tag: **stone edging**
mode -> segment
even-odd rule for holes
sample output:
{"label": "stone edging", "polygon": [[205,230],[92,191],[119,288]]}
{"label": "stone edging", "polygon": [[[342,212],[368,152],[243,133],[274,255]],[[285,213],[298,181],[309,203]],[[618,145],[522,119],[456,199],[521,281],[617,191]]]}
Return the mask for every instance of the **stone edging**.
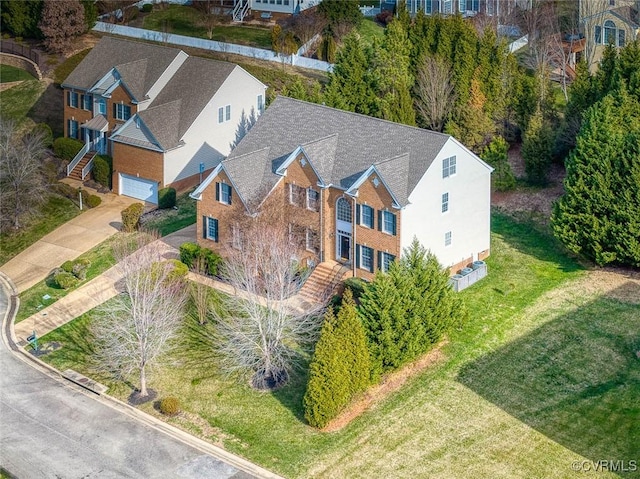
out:
{"label": "stone edging", "polygon": [[13,54],[4,52],[0,52],[0,63],[5,64],[16,67],[21,69],[26,70],[39,80],[42,80],[42,74],[38,65],[34,62],[28,58]]}

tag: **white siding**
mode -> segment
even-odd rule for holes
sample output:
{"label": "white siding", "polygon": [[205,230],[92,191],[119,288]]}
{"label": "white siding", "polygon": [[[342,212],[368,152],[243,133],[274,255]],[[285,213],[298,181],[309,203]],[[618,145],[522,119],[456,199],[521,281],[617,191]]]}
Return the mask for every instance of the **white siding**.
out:
{"label": "white siding", "polygon": [[[436,255],[443,266],[449,267],[471,256],[476,260],[479,253],[490,248],[490,178],[491,168],[453,139],[450,138],[409,197],[410,204],[403,209],[401,225],[401,242],[403,249],[409,246],[415,235],[422,244]],[[456,155],[456,175],[442,179],[442,159]],[[449,211],[442,214],[442,196],[445,192],[449,194]],[[452,244],[445,247],[445,233],[451,231]]]}
{"label": "white siding", "polygon": [[[206,170],[212,168],[230,153],[232,143],[235,139],[236,133],[243,110],[248,118],[253,108],[257,117],[257,98],[261,93],[266,99],[266,86],[241,68],[237,66],[232,72],[183,137],[184,145],[168,152],[165,155],[164,184],[169,184],[176,181],[199,173],[199,164],[204,162]],[[218,124],[218,108],[231,104],[231,120]]]}
{"label": "white siding", "polygon": [[[299,0],[289,0],[289,5],[284,5],[284,0],[280,1],[281,5],[276,3],[280,0],[263,0],[259,3],[255,0],[251,0],[251,9],[255,11],[261,12],[263,11],[268,12],[287,13],[291,14],[295,12],[295,9],[298,4]],[[305,0],[304,2],[300,2],[300,12],[320,3],[320,0]]]}

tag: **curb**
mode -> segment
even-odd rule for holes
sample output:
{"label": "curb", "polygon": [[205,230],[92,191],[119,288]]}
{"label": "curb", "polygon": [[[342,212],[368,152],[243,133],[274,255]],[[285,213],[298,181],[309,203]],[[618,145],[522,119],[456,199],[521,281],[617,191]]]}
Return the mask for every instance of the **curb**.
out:
{"label": "curb", "polygon": [[2,319],[1,336],[2,341],[13,355],[17,358],[51,378],[74,390],[103,403],[116,411],[124,414],[177,440],[226,463],[242,471],[262,479],[283,479],[282,477],[212,444],[193,436],[182,430],[133,407],[126,403],[108,395],[99,395],[73,383],[62,376],[59,371],[35,357],[17,345],[13,322],[19,306],[19,298],[13,281],[4,273],[0,271],[0,287],[8,292],[8,305],[6,313]]}

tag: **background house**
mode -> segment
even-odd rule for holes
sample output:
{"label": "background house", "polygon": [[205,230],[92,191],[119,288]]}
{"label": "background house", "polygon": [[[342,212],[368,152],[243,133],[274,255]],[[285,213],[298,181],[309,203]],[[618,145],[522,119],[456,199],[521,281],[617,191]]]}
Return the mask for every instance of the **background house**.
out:
{"label": "background house", "polygon": [[287,206],[285,227],[299,239],[299,259],[314,265],[318,262],[339,262],[349,267],[355,277],[371,278],[377,269],[385,269],[415,237],[435,254],[442,264],[456,270],[475,260],[487,258],[490,248],[490,182],[491,168],[451,136],[283,97],[278,97],[228,157],[222,161],[192,195],[198,202],[198,242],[224,255],[227,248],[238,247],[239,221],[268,197],[280,197]]}
{"label": "background house", "polygon": [[260,115],[264,105],[266,86],[237,65],[189,56],[181,50],[104,36],[63,83],[65,99],[65,135],[85,141],[85,147],[68,172],[75,175],[97,153],[107,153],[113,157],[113,192],[156,203],[158,189],[171,185],[179,189],[197,184],[202,173],[209,171],[229,153],[240,124],[249,117]]}
{"label": "background house", "polygon": [[586,59],[592,72],[596,70],[606,46],[610,44],[618,48],[623,47],[629,42],[636,40],[640,34],[640,0],[581,0],[580,5],[580,17],[586,43],[585,47]]}

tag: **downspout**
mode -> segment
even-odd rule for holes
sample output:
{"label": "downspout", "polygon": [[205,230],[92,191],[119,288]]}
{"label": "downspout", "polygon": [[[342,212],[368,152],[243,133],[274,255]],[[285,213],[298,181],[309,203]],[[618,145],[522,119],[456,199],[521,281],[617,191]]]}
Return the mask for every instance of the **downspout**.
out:
{"label": "downspout", "polygon": [[352,239],[353,237],[352,246],[352,261],[353,277],[356,278],[356,221],[357,207],[356,200],[357,200],[355,196],[353,196],[353,204],[352,227],[353,232]]}
{"label": "downspout", "polygon": [[324,250],[324,230],[323,213],[324,209],[323,202],[323,191],[324,189],[321,185],[320,190],[320,233],[319,231],[320,237],[320,262],[324,262],[325,253]]}

